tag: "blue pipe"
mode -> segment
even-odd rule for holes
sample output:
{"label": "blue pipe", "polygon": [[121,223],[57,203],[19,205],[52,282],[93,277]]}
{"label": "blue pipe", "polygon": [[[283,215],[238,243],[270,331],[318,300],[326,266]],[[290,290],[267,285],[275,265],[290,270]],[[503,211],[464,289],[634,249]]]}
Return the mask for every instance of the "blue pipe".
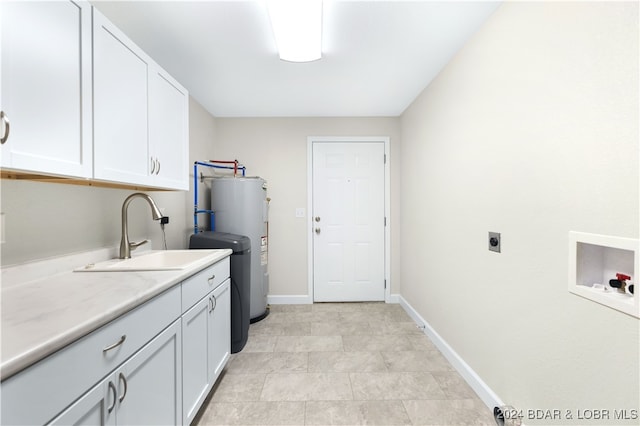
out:
{"label": "blue pipe", "polygon": [[197,162],[195,162],[194,165],[194,234],[198,233],[197,213],[198,215],[198,186],[197,175],[198,177],[197,168]]}

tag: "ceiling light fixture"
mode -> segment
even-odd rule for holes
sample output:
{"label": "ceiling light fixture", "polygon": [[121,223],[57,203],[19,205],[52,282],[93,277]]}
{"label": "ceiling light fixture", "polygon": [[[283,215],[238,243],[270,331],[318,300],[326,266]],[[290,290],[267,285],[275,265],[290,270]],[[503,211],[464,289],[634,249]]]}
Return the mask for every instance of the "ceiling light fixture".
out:
{"label": "ceiling light fixture", "polygon": [[293,62],[307,62],[321,59],[322,55],[321,49],[322,45],[322,0],[267,0],[267,6],[274,34],[278,47],[280,59]]}

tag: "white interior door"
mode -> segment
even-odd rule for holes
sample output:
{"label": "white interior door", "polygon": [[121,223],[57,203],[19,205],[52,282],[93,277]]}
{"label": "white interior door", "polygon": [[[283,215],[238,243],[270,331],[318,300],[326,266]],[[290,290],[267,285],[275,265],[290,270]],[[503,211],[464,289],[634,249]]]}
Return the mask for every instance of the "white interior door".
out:
{"label": "white interior door", "polygon": [[313,275],[314,301],[381,301],[385,299],[385,229],[385,189],[384,142],[312,142],[313,209],[312,213],[313,227]]}

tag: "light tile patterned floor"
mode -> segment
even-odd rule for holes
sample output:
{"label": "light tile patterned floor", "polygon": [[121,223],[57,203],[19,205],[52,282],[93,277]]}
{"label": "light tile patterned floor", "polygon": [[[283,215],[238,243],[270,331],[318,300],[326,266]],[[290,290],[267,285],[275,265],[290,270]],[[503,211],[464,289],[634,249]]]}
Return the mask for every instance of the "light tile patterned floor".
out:
{"label": "light tile patterned floor", "polygon": [[378,303],[321,303],[310,305],[275,305],[266,319],[251,325],[248,343],[240,353],[233,355],[195,423],[199,425],[462,425],[496,425],[490,411],[402,309],[401,305]]}

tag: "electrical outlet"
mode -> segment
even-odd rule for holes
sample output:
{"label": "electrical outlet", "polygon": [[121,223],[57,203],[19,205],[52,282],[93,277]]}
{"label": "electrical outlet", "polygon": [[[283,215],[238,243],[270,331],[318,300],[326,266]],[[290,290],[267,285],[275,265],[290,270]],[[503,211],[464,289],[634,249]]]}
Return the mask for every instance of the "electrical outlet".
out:
{"label": "electrical outlet", "polygon": [[488,241],[488,247],[490,251],[492,251],[500,253],[501,251],[501,234],[499,233],[493,232],[489,232]]}
{"label": "electrical outlet", "polygon": [[304,218],[305,216],[305,208],[296,208],[295,212],[295,216],[298,218]]}

